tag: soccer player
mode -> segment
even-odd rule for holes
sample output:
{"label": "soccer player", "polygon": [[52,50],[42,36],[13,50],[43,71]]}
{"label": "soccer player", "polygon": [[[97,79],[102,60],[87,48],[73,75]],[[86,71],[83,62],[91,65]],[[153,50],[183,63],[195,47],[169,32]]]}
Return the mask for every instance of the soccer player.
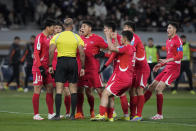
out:
{"label": "soccer player", "polygon": [[[66,110],[65,118],[69,118],[70,116],[70,112],[71,98],[69,88],[68,89],[69,85],[67,81],[64,85],[64,90],[63,88],[64,96],[64,103]],[[54,35],[55,35],[63,31],[63,23],[61,21],[57,20],[55,25],[54,28]],[[55,49],[54,55],[53,59],[52,64],[54,71],[55,72],[56,72],[57,56],[57,49]],[[53,87],[57,87],[56,86],[54,78],[55,74],[56,73],[52,74],[53,78]]]}
{"label": "soccer player", "polygon": [[[104,25],[104,32],[109,31],[110,35],[111,34],[110,38],[111,37],[112,42],[115,46],[119,46],[120,45],[121,47],[121,36],[117,33],[116,32],[116,26],[114,22],[112,21],[106,21]],[[118,66],[117,57],[116,58],[117,54],[116,52],[113,52],[104,56],[108,57],[107,56],[109,57],[107,62],[104,65],[100,71],[101,72],[109,65],[110,65],[111,62],[113,62],[113,72],[115,72],[119,70]],[[127,98],[125,93],[120,96],[122,111],[123,109],[124,116],[121,118],[124,120],[130,120],[130,118],[128,112],[128,103]],[[117,116],[115,112],[113,113],[113,117],[116,117]],[[110,78],[112,78],[111,76]]]}
{"label": "soccer player", "polygon": [[179,76],[180,72],[181,60],[183,57],[183,51],[182,42],[178,35],[176,34],[178,27],[178,23],[174,22],[175,21],[170,21],[168,24],[167,28],[168,40],[166,41],[167,57],[166,59],[159,59],[159,63],[153,68],[153,71],[157,72],[157,71],[160,67],[165,66],[164,70],[158,75],[152,83],[153,84],[150,84],[148,89],[145,93],[145,102],[146,102],[150,99],[153,90],[156,90],[157,104],[157,114],[151,118],[154,120],[164,119],[163,118],[162,112],[163,100],[163,90],[165,89],[166,85],[169,85]]}
{"label": "soccer player", "polygon": [[133,67],[132,62],[133,56],[134,46],[131,46],[130,43],[133,37],[133,34],[129,31],[123,31],[122,34],[122,46],[117,46],[117,47],[113,45],[111,39],[109,31],[106,31],[105,33],[108,44],[109,50],[118,53],[117,55],[119,63],[118,66],[119,70],[115,72],[114,73],[111,77],[107,84],[107,85],[102,94],[99,110],[99,114],[94,118],[90,119],[93,120],[105,120],[105,114],[108,110],[108,120],[112,122],[114,121],[113,117],[114,103],[114,96],[121,96],[124,92],[128,90],[132,83],[133,73]]}
{"label": "soccer player", "polygon": [[45,22],[44,29],[41,33],[36,36],[34,47],[34,55],[32,71],[33,75],[34,94],[33,95],[32,101],[33,103],[34,115],[33,119],[36,120],[41,120],[45,119],[43,118],[39,115],[39,98],[41,90],[41,89],[44,85],[46,88],[46,101],[48,108],[48,119],[51,119],[55,114],[53,111],[53,88],[51,75],[48,72],[48,66],[49,60],[48,62],[49,56],[49,43],[50,41],[49,36],[53,34],[54,29],[55,21],[51,19],[47,19]]}
{"label": "soccer player", "polygon": [[70,118],[72,120],[76,119],[75,118],[75,111],[77,103],[77,90],[78,72],[78,68],[76,58],[77,49],[79,50],[81,63],[81,70],[80,75],[83,76],[84,72],[85,56],[83,48],[84,44],[83,40],[76,34],[72,32],[73,28],[73,20],[70,18],[64,19],[64,23],[65,31],[59,33],[52,38],[50,42],[49,59],[49,71],[51,74],[54,73],[52,65],[52,62],[54,54],[55,49],[57,48],[58,55],[56,56],[58,57],[56,71],[55,75],[56,89],[55,105],[56,107],[56,115],[51,119],[54,120],[60,120],[60,111],[62,100],[62,94],[64,83],[68,81],[69,83],[69,87],[71,94],[71,108],[72,110]]}
{"label": "soccer player", "polygon": [[[135,63],[133,83],[132,87],[130,91],[130,105],[131,115],[132,121],[138,121],[142,120],[142,112],[145,99],[144,98],[144,88],[146,87],[148,78],[149,77],[150,69],[146,59],[144,46],[143,45],[141,40],[138,35],[137,35],[134,33],[135,29],[135,23],[131,21],[128,21],[124,23],[123,31],[127,30],[130,31],[133,33],[133,39],[131,44],[135,47],[136,51],[135,54],[136,60],[135,58]],[[136,112],[136,108],[137,110],[137,115]]]}
{"label": "soccer player", "polygon": [[33,34],[30,39],[30,40],[29,44],[28,42],[25,49],[24,54],[20,61],[22,62],[20,63],[24,63],[25,59],[26,60],[26,64],[27,62],[25,69],[26,74],[25,79],[25,85],[24,92],[28,92],[28,80],[31,75],[32,77],[32,72],[33,60],[34,44],[35,40],[35,36]]}
{"label": "soccer player", "polygon": [[[90,114],[92,119],[95,115],[94,114],[94,97],[92,93],[92,89],[95,88],[101,98],[102,89],[100,88],[103,87],[101,77],[98,73],[100,68],[100,65],[99,60],[95,59],[94,57],[100,50],[100,48],[102,48],[106,49],[108,46],[102,37],[92,33],[92,26],[93,26],[91,21],[83,21],[81,27],[82,34],[81,38],[82,38],[85,44],[85,68],[85,76],[81,79],[83,79],[82,82],[79,81],[79,83],[80,83],[87,84],[88,89],[87,87],[85,90],[90,107]],[[80,93],[80,97],[78,104],[79,104],[78,107],[81,110],[83,102],[82,98],[83,99],[84,98],[82,94],[83,90],[81,86],[80,85],[78,93]],[[81,112],[77,112],[76,117],[77,118],[83,118],[83,113]]]}

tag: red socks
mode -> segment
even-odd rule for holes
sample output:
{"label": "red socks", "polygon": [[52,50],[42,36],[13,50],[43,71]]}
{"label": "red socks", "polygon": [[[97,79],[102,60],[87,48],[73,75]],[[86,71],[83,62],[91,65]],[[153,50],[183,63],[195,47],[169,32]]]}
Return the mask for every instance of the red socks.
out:
{"label": "red socks", "polygon": [[123,110],[124,114],[128,114],[128,101],[126,95],[122,96],[120,98],[122,110]]}
{"label": "red socks", "polygon": [[49,114],[53,114],[54,113],[53,108],[54,101],[53,98],[53,93],[46,93],[46,103],[48,107],[48,112]]}
{"label": "red socks", "polygon": [[137,100],[138,96],[134,96],[132,97],[131,95],[130,100],[130,107],[131,115],[133,118],[136,114]]}
{"label": "red socks", "polygon": [[142,112],[144,103],[145,100],[144,95],[140,95],[142,96],[138,96],[137,107],[137,116],[141,117],[142,116]]}
{"label": "red socks", "polygon": [[83,115],[83,108],[84,98],[84,94],[82,93],[77,93],[77,113],[82,113]]}
{"label": "red socks", "polygon": [[70,94],[69,96],[65,96],[64,99],[64,103],[66,110],[66,114],[69,114],[70,112],[71,98]]}
{"label": "red socks", "polygon": [[106,111],[107,113],[107,108],[103,106],[100,105],[99,107],[99,111],[100,115],[103,115],[101,116],[105,115]]}
{"label": "red socks", "polygon": [[39,94],[35,94],[34,92],[32,99],[33,107],[34,111],[34,115],[39,114]]}
{"label": "red socks", "polygon": [[88,102],[90,106],[90,112],[94,111],[94,96],[90,96],[92,95],[88,96],[87,95]]}
{"label": "red socks", "polygon": [[144,93],[145,102],[143,103],[145,103],[149,100],[152,95],[152,92],[148,90]]}
{"label": "red socks", "polygon": [[163,99],[163,94],[159,94],[155,95],[157,96],[157,113],[160,115],[162,115],[162,111]]}
{"label": "red socks", "polygon": [[109,108],[108,111],[108,118],[112,118],[113,116],[113,114],[114,108]]}

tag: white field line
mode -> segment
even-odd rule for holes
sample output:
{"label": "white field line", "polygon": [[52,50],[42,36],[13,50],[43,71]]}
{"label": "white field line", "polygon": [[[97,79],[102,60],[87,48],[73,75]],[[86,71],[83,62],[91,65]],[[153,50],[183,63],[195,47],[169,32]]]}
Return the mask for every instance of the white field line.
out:
{"label": "white field line", "polygon": [[[183,123],[171,123],[167,122],[153,121],[140,121],[143,123],[150,123],[161,124],[165,124],[176,125],[181,126],[184,125],[182,126],[196,127],[196,125],[195,124]],[[22,114],[29,115],[33,115],[33,113],[30,113],[16,112],[4,111],[0,110],[0,113],[4,113],[15,114]],[[46,114],[39,114],[42,115],[48,115]]]}

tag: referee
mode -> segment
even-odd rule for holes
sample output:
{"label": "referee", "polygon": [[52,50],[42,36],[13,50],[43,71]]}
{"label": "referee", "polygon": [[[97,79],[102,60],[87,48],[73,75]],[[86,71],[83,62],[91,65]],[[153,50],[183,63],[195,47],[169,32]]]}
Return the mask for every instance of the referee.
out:
{"label": "referee", "polygon": [[54,54],[55,49],[57,48],[58,55],[57,56],[58,58],[57,63],[55,76],[56,88],[55,104],[56,108],[56,116],[53,117],[53,120],[59,120],[60,118],[60,111],[62,100],[62,93],[64,84],[67,80],[69,83],[69,87],[71,94],[71,106],[72,110],[70,118],[71,120],[75,119],[75,111],[77,103],[77,90],[78,72],[78,68],[76,58],[77,49],[79,50],[82,67],[81,71],[80,72],[80,76],[84,76],[84,70],[85,56],[83,48],[84,47],[84,43],[82,39],[76,34],[72,32],[73,26],[73,20],[70,18],[64,19],[64,23],[65,31],[62,32],[57,34],[52,38],[50,42],[49,57],[49,73],[54,73],[53,67],[52,66],[52,62]]}

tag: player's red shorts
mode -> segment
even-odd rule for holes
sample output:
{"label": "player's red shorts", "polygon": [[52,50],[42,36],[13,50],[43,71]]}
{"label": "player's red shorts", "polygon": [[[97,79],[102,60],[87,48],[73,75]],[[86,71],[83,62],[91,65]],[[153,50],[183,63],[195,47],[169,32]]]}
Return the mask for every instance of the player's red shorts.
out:
{"label": "player's red shorts", "polygon": [[129,89],[132,83],[132,76],[133,74],[131,73],[119,71],[120,72],[113,73],[108,82],[106,88],[109,92],[116,96],[120,96]]}
{"label": "player's red shorts", "polygon": [[[79,77],[78,83],[77,83],[78,87],[90,87],[89,83],[88,83],[88,79],[86,78],[86,74],[85,74],[85,76]],[[86,72],[85,72],[86,73]]]}
{"label": "player's red shorts", "polygon": [[44,85],[52,83],[52,79],[51,74],[50,75],[47,71],[46,73],[46,77],[44,79],[42,76],[40,72],[41,71],[34,71],[32,72],[33,76],[33,85],[36,86]]}
{"label": "player's red shorts", "polygon": [[136,68],[134,71],[133,86],[132,87],[136,88],[141,87],[145,88],[147,84],[148,79],[150,74],[150,70],[149,66],[146,66],[146,67],[142,69]]}
{"label": "player's red shorts", "polygon": [[83,86],[85,83],[88,87],[93,88],[91,87],[95,88],[98,88],[103,87],[101,75],[99,74],[97,70],[85,70],[85,74],[83,84],[82,82]]}
{"label": "player's red shorts", "polygon": [[165,71],[165,69],[154,79],[157,81],[161,81],[165,83],[166,85],[170,85],[173,81],[177,79],[180,73],[180,69],[178,68],[176,69],[171,69],[173,70],[169,69],[171,70],[166,69]]}

